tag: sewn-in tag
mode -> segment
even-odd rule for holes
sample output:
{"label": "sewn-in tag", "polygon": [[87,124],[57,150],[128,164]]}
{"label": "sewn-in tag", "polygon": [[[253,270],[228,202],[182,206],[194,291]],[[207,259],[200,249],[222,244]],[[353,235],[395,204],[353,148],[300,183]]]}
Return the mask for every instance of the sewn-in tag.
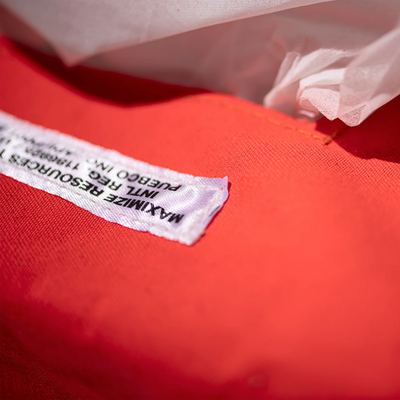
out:
{"label": "sewn-in tag", "polygon": [[106,220],[140,231],[146,231],[158,236],[190,245],[200,238],[213,216],[222,206],[228,197],[227,178],[209,178],[197,177],[172,171],[129,158],[115,151],[105,149],[73,137],[26,122],[0,111],[0,173],[36,188],[58,196]]}

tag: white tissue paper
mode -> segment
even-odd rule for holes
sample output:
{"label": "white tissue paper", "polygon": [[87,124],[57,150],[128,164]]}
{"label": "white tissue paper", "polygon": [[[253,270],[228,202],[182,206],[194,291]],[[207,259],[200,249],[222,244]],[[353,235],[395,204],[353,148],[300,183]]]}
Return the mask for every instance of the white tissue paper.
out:
{"label": "white tissue paper", "polygon": [[220,0],[216,1],[206,0],[191,1],[171,0],[0,0],[3,5],[42,36],[55,50],[68,66],[80,63],[167,82],[199,87],[224,92],[259,103],[298,118],[316,119],[321,113],[330,119],[340,118],[349,126],[358,125],[374,111],[400,93],[400,0]]}

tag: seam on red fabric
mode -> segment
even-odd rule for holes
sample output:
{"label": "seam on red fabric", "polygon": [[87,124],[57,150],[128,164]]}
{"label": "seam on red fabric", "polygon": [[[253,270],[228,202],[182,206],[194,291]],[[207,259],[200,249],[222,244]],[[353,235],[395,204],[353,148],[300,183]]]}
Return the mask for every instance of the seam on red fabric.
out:
{"label": "seam on red fabric", "polygon": [[203,98],[192,96],[190,96],[185,99],[192,101],[208,103],[213,104],[217,104],[229,108],[240,111],[253,116],[267,121],[275,125],[280,126],[284,128],[292,130],[307,136],[311,137],[320,141],[325,145],[330,143],[333,139],[344,127],[337,130],[332,134],[326,137],[322,137],[318,135],[312,133],[281,122],[275,119],[266,116],[262,114],[237,105],[233,105],[219,100],[215,100],[207,98]]}
{"label": "seam on red fabric", "polygon": [[332,142],[333,139],[340,134],[347,128],[348,128],[347,125],[343,125],[343,126],[334,131],[331,135],[328,136],[323,139],[323,144],[326,145],[327,145]]}

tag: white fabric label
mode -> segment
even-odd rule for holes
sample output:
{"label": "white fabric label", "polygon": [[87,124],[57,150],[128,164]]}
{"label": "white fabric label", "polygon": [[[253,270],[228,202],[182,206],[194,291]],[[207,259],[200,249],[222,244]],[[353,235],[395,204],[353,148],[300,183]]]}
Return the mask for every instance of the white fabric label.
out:
{"label": "white fabric label", "polygon": [[106,220],[140,231],[146,231],[158,236],[190,245],[198,240],[217,211],[222,207],[228,196],[227,179],[195,177],[154,166],[126,157],[115,151],[105,149],[53,130],[46,129],[19,119],[0,111],[0,173],[36,188],[58,196]]}

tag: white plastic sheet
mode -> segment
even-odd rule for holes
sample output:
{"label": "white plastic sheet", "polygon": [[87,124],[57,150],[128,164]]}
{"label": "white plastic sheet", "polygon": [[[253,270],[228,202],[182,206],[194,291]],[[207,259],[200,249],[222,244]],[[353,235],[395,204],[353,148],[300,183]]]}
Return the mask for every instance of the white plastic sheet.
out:
{"label": "white plastic sheet", "polygon": [[376,109],[400,93],[400,0],[272,0],[268,1],[252,0],[200,0],[193,2],[176,0],[0,0],[7,8],[33,28],[52,45],[68,65],[84,61],[95,66],[164,81],[222,91],[277,109],[295,117],[317,118],[321,113],[330,119],[340,118],[350,126],[358,125]]}

